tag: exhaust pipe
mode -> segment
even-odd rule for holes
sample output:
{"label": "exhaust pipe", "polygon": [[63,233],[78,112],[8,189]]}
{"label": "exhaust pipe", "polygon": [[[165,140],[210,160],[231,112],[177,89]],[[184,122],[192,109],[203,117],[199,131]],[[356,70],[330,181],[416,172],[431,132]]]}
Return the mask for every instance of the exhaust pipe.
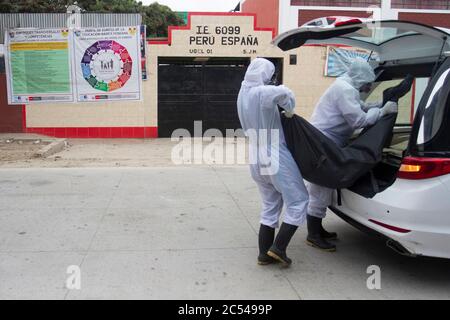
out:
{"label": "exhaust pipe", "polygon": [[394,240],[390,239],[389,238],[386,242],[386,246],[393,250],[399,254],[405,256],[412,257],[416,257],[416,255],[412,253],[403,246],[398,242]]}

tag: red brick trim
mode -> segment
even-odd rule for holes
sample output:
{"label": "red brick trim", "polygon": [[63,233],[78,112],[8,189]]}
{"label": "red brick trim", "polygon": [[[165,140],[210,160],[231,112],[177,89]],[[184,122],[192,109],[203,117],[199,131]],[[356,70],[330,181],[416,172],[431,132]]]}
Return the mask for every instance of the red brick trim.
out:
{"label": "red brick trim", "polygon": [[450,13],[428,13],[406,12],[399,12],[398,19],[408,21],[420,23],[432,26],[442,27],[446,28],[450,28]]}
{"label": "red brick trim", "polygon": [[62,128],[48,127],[46,128],[25,128],[24,132],[40,134],[61,138],[158,138],[158,127],[68,127]]}
{"label": "red brick trim", "polygon": [[158,138],[158,127],[61,127],[45,127],[27,128],[26,121],[26,106],[22,105],[22,128],[24,133],[33,133],[46,135],[61,138]]}
{"label": "red brick trim", "polygon": [[22,132],[26,133],[26,105],[22,105]]}

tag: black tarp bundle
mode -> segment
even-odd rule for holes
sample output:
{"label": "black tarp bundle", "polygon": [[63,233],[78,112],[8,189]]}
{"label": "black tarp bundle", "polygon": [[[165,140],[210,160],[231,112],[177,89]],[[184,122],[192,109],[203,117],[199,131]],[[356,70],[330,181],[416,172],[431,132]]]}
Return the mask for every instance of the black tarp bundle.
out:
{"label": "black tarp bundle", "polygon": [[[397,114],[391,114],[385,116],[374,125],[366,129],[354,140],[344,147],[340,147],[302,117],[295,115],[291,118],[281,116],[282,124],[287,145],[297,164],[304,179],[315,184],[334,189],[350,188],[360,177],[366,174],[380,162],[382,158],[383,148],[390,143],[394,126],[396,121]],[[397,101],[411,89],[413,78],[408,76],[400,85],[387,89],[383,93],[383,105],[388,101]]]}
{"label": "black tarp bundle", "polygon": [[282,124],[287,145],[297,164],[301,172],[304,179],[315,184],[334,189],[349,188],[360,177],[366,173],[381,161],[382,153],[383,148],[388,142],[391,137],[396,118],[395,113],[384,117],[373,126],[363,132],[360,136],[345,147],[340,147],[333,141],[327,137],[307,121],[301,117],[295,115],[291,118],[282,117]]}

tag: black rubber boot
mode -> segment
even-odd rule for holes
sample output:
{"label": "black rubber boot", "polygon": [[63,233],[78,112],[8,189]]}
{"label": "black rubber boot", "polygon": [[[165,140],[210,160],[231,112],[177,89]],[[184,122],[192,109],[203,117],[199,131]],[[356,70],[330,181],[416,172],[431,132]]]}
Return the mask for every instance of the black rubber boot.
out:
{"label": "black rubber boot", "polygon": [[307,219],[308,235],[306,240],[307,244],[311,246],[328,252],[332,252],[336,251],[336,246],[328,242],[322,235],[322,229],[323,229],[321,225],[322,219],[308,215],[307,214]]}
{"label": "black rubber boot", "polygon": [[291,259],[287,257],[286,250],[289,243],[292,237],[295,233],[298,227],[296,226],[285,223],[282,224],[273,245],[272,245],[267,254],[271,257],[282,263],[283,267],[287,267],[291,265],[292,261]]}
{"label": "black rubber boot", "polygon": [[275,234],[275,229],[262,224],[260,225],[258,241],[259,245],[259,249],[258,264],[261,265],[265,265],[273,263],[277,261],[268,255],[267,252],[269,250],[273,243]]}
{"label": "black rubber boot", "polygon": [[337,240],[338,237],[336,232],[329,232],[324,229],[322,225],[322,221],[321,220],[320,227],[320,233],[323,239],[324,238],[326,240]]}

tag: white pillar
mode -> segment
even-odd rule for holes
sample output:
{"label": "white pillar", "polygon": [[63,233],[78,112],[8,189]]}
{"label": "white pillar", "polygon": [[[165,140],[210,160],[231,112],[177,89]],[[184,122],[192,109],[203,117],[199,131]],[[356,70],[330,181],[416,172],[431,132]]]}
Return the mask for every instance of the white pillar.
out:
{"label": "white pillar", "polygon": [[381,13],[381,19],[384,20],[397,20],[398,18],[398,11],[391,8],[391,0],[382,0]]}
{"label": "white pillar", "polygon": [[289,0],[279,0],[279,18],[278,16],[279,21],[278,25],[279,33],[280,34],[298,27],[298,11],[295,7],[291,6],[291,1]]}
{"label": "white pillar", "polygon": [[242,12],[243,3],[247,0],[240,0],[240,11]]}

